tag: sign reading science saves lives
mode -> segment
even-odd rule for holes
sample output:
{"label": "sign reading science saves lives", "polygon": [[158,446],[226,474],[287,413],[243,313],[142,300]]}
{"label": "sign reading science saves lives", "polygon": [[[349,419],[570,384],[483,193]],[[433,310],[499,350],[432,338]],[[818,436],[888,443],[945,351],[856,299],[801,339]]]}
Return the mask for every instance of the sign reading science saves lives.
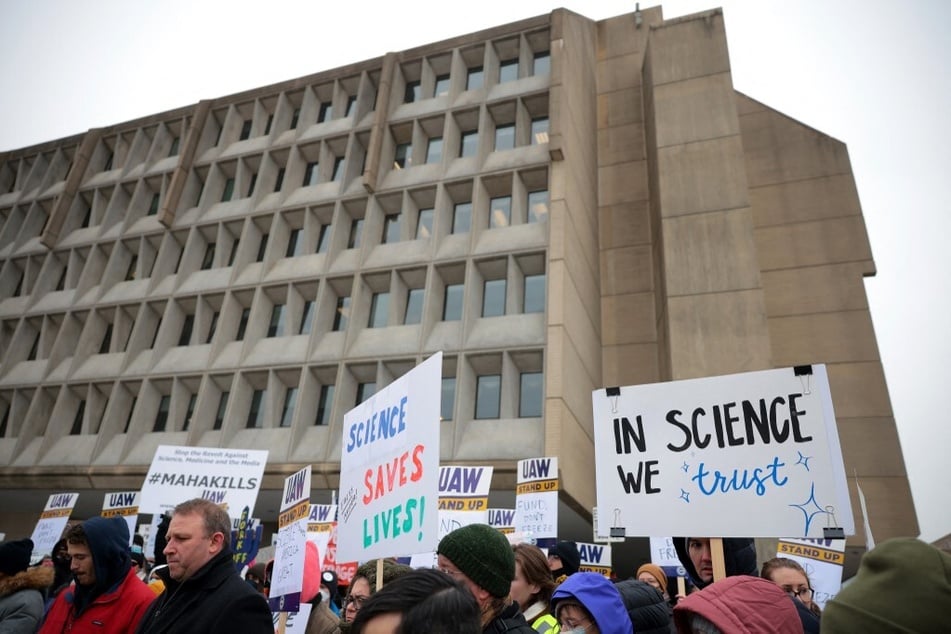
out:
{"label": "sign reading science saves lives", "polygon": [[400,556],[436,550],[438,538],[439,413],[440,408],[442,355],[440,351],[347,413],[344,418],[338,517],[337,561],[362,561],[379,557]]}
{"label": "sign reading science saves lives", "polygon": [[599,530],[607,534],[611,526],[624,527],[627,536],[694,535],[733,537],[822,537],[826,526],[840,526],[847,535],[855,532],[825,365],[806,366],[807,375],[790,368],[618,388],[613,395],[604,389],[593,391],[597,504],[600,516],[612,520],[599,522]]}

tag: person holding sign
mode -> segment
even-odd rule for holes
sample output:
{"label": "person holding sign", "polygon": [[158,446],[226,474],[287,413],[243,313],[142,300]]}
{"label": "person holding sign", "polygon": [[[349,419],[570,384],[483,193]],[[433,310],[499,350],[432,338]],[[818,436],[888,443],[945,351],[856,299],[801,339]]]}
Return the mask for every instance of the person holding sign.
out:
{"label": "person holding sign", "polygon": [[[674,537],[673,541],[679,559],[692,583],[700,590],[714,582],[713,559],[709,537]],[[725,571],[726,576],[743,575],[757,576],[757,567],[755,546],[752,538],[723,538],[723,544]]]}
{"label": "person holding sign", "polygon": [[507,538],[495,529],[485,524],[471,524],[457,529],[444,536],[437,546],[437,567],[454,579],[463,583],[475,597],[480,609],[483,633],[502,634],[506,632],[514,632],[518,634],[536,634],[520,613],[518,604],[510,600],[511,583],[515,576],[515,557]]}
{"label": "person holding sign", "polygon": [[169,567],[159,572],[165,584],[165,591],[154,601],[139,626],[136,634],[193,634],[274,634],[271,614],[266,600],[238,575],[234,565],[230,545],[232,522],[226,511],[209,500],[195,498],[178,505],[173,509],[166,536],[167,544],[163,551]]}
{"label": "person holding sign", "polygon": [[128,523],[122,516],[107,517],[94,517],[70,528],[66,533],[67,549],[71,559],[71,571],[76,583],[61,592],[51,607],[40,632],[44,634],[107,632],[119,634],[132,634],[155,595],[136,575],[131,564]]}

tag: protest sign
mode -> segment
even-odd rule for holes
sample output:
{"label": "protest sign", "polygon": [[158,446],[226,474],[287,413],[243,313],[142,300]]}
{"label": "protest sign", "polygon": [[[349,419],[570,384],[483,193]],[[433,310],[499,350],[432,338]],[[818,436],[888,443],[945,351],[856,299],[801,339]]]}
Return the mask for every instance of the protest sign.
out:
{"label": "protest sign", "polygon": [[[609,528],[603,531],[599,529],[599,525],[602,521],[599,517],[597,505],[592,508],[592,522],[593,540],[596,542],[623,542],[625,538],[623,537],[613,537],[609,536]],[[610,526],[610,520],[606,518],[605,522]],[[604,533],[608,533],[608,536],[600,536]]]}
{"label": "protest sign", "polygon": [[307,527],[307,540],[314,543],[322,559],[320,566],[321,571],[326,570],[335,563],[332,556],[328,557],[331,538],[336,526],[336,504],[311,504],[309,512]]}
{"label": "protest sign", "polygon": [[250,517],[250,509],[245,506],[239,518],[232,518],[232,532],[231,536],[232,558],[239,573],[255,560],[263,537],[263,527],[259,519]]}
{"label": "protest sign", "polygon": [[686,577],[686,570],[680,561],[675,548],[672,537],[649,537],[650,544],[651,562],[661,567],[667,576],[671,578],[680,577]]}
{"label": "protest sign", "polygon": [[797,539],[783,538],[778,541],[777,556],[795,560],[804,568],[813,592],[812,601],[824,609],[827,602],[836,596],[841,587],[846,539]]}
{"label": "protest sign", "polygon": [[125,492],[105,493],[101,516],[106,517],[120,516],[126,519],[129,530],[129,542],[131,546],[136,530],[138,515],[138,505],[139,491],[134,491],[130,492]]}
{"label": "protest sign", "polygon": [[439,427],[442,357],[440,351],[350,411],[344,416],[336,557],[346,561],[405,555],[434,550],[438,542],[438,517],[435,501],[438,495]]}
{"label": "protest sign", "polygon": [[462,466],[441,466],[439,470],[439,537],[441,538],[456,528],[471,524],[488,522],[488,498],[493,470],[491,466],[466,467]]}
{"label": "protest sign", "polygon": [[492,526],[504,534],[510,534],[515,532],[515,509],[501,508],[488,508],[488,525]]}
{"label": "protest sign", "polygon": [[269,451],[224,448],[192,447],[162,445],[157,448],[141,491],[139,512],[160,514],[189,499],[198,498],[208,499],[225,507],[232,518],[240,516],[244,508],[248,507],[252,516]]}
{"label": "protest sign", "polygon": [[597,572],[609,578],[612,571],[612,547],[603,544],[576,542],[580,557],[579,571]]}
{"label": "protest sign", "polygon": [[542,548],[546,548],[554,544],[557,540],[558,508],[558,461],[556,457],[545,457],[520,460],[518,464],[516,495],[515,523],[514,528],[516,533],[521,533]]}
{"label": "protest sign", "polygon": [[78,499],[78,493],[58,493],[50,496],[31,536],[34,546],[31,558],[31,564],[39,562],[43,556],[52,554],[53,548],[61,536]]}
{"label": "protest sign", "polygon": [[[275,634],[305,634],[312,607],[310,603],[302,603],[297,612],[272,612],[272,621],[274,628]],[[282,625],[281,623],[282,615],[285,619]]]}
{"label": "protest sign", "polygon": [[[795,369],[791,368],[594,391],[592,395],[594,419],[597,503],[603,519],[615,517],[628,536],[675,535],[710,535],[724,537],[775,537],[781,535],[824,537],[824,527],[840,526],[848,536],[855,533],[825,365],[813,365]],[[599,524],[601,531],[609,530],[604,521]]]}
{"label": "protest sign", "polygon": [[303,582],[307,531],[310,512],[311,476],[311,464],[285,479],[278,525],[278,533],[274,564],[268,601],[273,612],[297,612],[299,607]]}

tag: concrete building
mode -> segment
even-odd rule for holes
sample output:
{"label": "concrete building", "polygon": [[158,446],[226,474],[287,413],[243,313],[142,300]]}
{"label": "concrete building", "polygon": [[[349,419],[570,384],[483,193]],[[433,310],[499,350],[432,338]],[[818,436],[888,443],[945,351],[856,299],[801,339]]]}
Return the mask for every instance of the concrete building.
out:
{"label": "concrete building", "polygon": [[599,21],[563,10],[288,81],[0,154],[0,529],[12,535],[31,530],[45,494],[78,489],[82,515],[97,512],[104,492],[137,489],[158,444],[267,448],[271,452],[258,513],[270,522],[283,477],[312,462],[316,502],[337,486],[342,418],[347,410],[436,351],[444,351],[442,462],[495,465],[494,489],[511,494],[519,458],[551,455],[560,457],[564,534],[586,542],[594,495],[591,390],[606,385],[629,385],[812,363],[828,364],[847,474],[861,477],[877,539],[919,533],[863,283],[875,269],[845,144],[734,90],[721,11],[665,20],[659,6]]}

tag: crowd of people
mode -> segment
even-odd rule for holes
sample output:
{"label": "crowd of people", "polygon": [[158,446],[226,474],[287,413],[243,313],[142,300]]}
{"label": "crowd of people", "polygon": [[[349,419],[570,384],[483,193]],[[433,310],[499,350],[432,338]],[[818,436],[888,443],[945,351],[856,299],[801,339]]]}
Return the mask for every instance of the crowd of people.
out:
{"label": "crowd of people", "polygon": [[[342,595],[336,572],[322,569],[316,546],[307,541],[301,601],[311,606],[305,634],[536,634],[794,633],[897,632],[944,632],[951,609],[951,555],[916,539],[891,539],[864,555],[857,576],[820,611],[807,572],[794,560],[777,556],[758,567],[752,539],[723,538],[725,577],[715,578],[710,537],[680,537],[673,540],[692,591],[681,594],[668,589],[670,581],[662,568],[647,561],[624,580],[612,580],[599,573],[579,571],[581,560],[576,544],[563,539],[546,550],[524,542],[513,546],[502,533],[484,524],[472,524],[447,533],[438,544],[435,568],[414,568],[389,559],[363,562]],[[126,519],[98,517],[71,526],[50,555],[37,565],[30,565],[34,545],[29,538],[0,543],[0,634],[115,634],[228,633],[270,634],[276,630],[267,600],[274,561],[257,563],[239,575],[231,551],[231,521],[226,512],[209,500],[193,499],[178,505],[161,525],[153,560],[144,555],[141,540],[131,545]]]}

